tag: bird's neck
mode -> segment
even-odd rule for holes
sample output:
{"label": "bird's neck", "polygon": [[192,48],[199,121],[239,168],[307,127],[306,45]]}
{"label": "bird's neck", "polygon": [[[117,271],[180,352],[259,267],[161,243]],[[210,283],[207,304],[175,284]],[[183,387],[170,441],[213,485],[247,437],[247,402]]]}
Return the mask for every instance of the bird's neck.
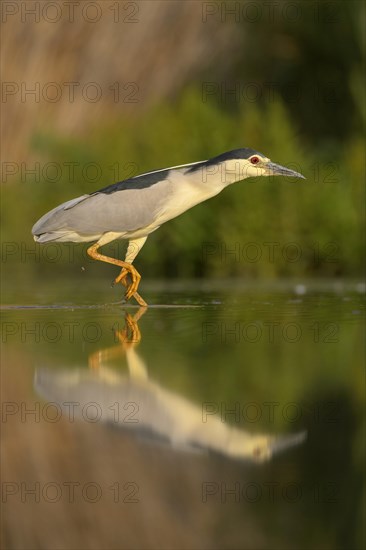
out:
{"label": "bird's neck", "polygon": [[245,166],[240,159],[231,159],[215,165],[203,166],[200,170],[200,177],[202,184],[212,188],[216,187],[218,192],[229,185],[244,179],[249,176],[245,172]]}

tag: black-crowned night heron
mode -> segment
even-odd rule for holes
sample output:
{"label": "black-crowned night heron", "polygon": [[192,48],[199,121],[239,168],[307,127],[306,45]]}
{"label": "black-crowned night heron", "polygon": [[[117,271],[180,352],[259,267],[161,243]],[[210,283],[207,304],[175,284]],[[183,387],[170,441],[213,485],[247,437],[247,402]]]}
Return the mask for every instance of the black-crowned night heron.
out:
{"label": "black-crowned night heron", "polygon": [[[47,213],[33,226],[32,231],[35,240],[40,243],[51,242],[97,242],[88,248],[87,253],[94,259],[120,266],[122,270],[115,280],[115,284],[120,282],[127,288],[125,297],[128,301],[133,295],[141,306],[147,305],[137,292],[141,277],[132,264],[137,255],[146,241],[148,235],[157,229],[165,222],[176,217],[192,207],[216,195],[229,185],[250,177],[279,175],[305,178],[302,174],[274,163],[262,154],[249,148],[243,148],[227,152],[208,160],[152,171],[108,186],[91,194],[86,194],[66,202]],[[100,247],[116,239],[125,239],[129,241],[127,252],[124,261],[103,255],[98,251]],[[126,280],[129,273],[131,278],[131,284]]]}

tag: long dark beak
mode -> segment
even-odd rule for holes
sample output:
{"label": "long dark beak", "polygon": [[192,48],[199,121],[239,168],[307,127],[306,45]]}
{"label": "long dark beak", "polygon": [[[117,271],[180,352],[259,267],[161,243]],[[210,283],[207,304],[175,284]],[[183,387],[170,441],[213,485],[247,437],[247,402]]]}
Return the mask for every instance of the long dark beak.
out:
{"label": "long dark beak", "polygon": [[300,173],[272,162],[268,162],[266,165],[266,169],[268,169],[268,175],[278,175],[294,177],[305,179],[307,179]]}

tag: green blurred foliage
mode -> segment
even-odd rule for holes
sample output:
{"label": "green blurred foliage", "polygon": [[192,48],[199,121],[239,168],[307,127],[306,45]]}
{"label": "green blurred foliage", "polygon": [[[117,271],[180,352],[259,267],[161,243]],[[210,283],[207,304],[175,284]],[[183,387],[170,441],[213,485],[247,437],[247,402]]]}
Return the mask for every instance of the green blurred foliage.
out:
{"label": "green blurred foliage", "polygon": [[271,83],[286,102],[291,116],[296,122],[300,130],[309,138],[336,146],[341,140],[348,139],[356,132],[362,132],[365,118],[359,117],[357,110],[364,110],[364,78],[365,49],[364,45],[365,3],[357,0],[342,1],[334,0],[330,2],[296,2],[268,3],[258,8],[261,13],[265,13],[265,6],[272,15],[267,17],[260,17],[251,24],[246,26],[246,43],[251,55],[243,54],[239,60],[235,71],[237,75],[244,75],[247,80],[259,84]]}
{"label": "green blurred foliage", "polygon": [[[217,101],[204,101],[198,88],[190,87],[176,99],[162,102],[137,119],[125,117],[95,128],[85,140],[61,139],[51,134],[34,136],[32,145],[42,159],[41,181],[28,174],[21,182],[8,186],[3,196],[3,252],[9,268],[22,261],[24,275],[75,269],[79,272],[85,258],[85,245],[59,244],[62,253],[55,252],[55,244],[43,245],[42,249],[32,241],[31,227],[39,217],[59,203],[144,171],[205,159],[234,148],[249,146],[262,152],[276,162],[299,170],[307,177],[306,181],[286,178],[257,178],[234,184],[217,196],[170,222],[151,235],[136,263],[144,275],[150,277],[216,277],[239,276],[272,278],[294,276],[359,276],[362,271],[364,206],[363,176],[364,172],[364,140],[357,132],[336,148],[322,143],[309,145],[299,134],[283,102],[278,98],[264,105],[241,103],[235,111],[224,109]],[[123,256],[125,242],[106,246],[106,251]],[[70,176],[68,163],[75,163],[74,175]],[[52,166],[53,162],[62,167],[60,176]],[[32,251],[25,259],[20,247]],[[101,265],[89,267],[101,275]],[[360,94],[355,77],[353,89]],[[99,172],[92,166],[87,163],[94,163],[100,167]],[[61,258],[55,262],[49,260],[57,255]],[[71,246],[73,261],[68,260]]]}
{"label": "green blurred foliage", "polygon": [[[215,63],[215,47],[209,65],[196,80],[178,90],[174,98],[161,94],[160,102],[136,116],[119,105],[114,119],[106,118],[104,126],[97,122],[87,136],[65,138],[49,130],[45,134],[34,133],[29,147],[40,162],[40,180],[29,174],[2,186],[2,252],[6,270],[15,276],[27,278],[36,274],[72,271],[75,276],[85,264],[95,274],[111,273],[111,266],[96,265],[87,258],[84,245],[37,245],[32,240],[31,227],[40,216],[61,202],[145,171],[204,159],[238,147],[251,147],[262,152],[275,161],[302,171],[307,179],[258,178],[239,183],[167,224],[151,235],[136,263],[143,274],[150,277],[256,277],[271,278],[309,276],[360,276],[364,267],[365,142],[363,131],[365,123],[364,79],[364,2],[299,2],[258,6],[259,18],[240,19],[244,45],[233,62],[226,65]],[[105,247],[112,254],[123,256],[126,243],[118,242]],[[204,94],[207,83],[214,86],[215,93]],[[271,82],[276,93],[267,93]],[[260,92],[256,98],[249,97],[256,89]],[[238,86],[239,95],[229,91]],[[246,95],[246,84],[253,87]]]}

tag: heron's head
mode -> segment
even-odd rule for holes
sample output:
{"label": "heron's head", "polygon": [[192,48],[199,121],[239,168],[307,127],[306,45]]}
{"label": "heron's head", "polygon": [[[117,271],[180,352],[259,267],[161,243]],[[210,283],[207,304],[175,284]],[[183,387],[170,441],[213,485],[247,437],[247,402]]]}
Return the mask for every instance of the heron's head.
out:
{"label": "heron's head", "polygon": [[287,176],[306,179],[301,173],[273,162],[266,156],[252,149],[246,148],[234,150],[224,153],[205,162],[203,167],[206,171],[207,179],[210,179],[210,175],[216,178],[220,177],[222,184],[227,185],[250,177],[267,176]]}

